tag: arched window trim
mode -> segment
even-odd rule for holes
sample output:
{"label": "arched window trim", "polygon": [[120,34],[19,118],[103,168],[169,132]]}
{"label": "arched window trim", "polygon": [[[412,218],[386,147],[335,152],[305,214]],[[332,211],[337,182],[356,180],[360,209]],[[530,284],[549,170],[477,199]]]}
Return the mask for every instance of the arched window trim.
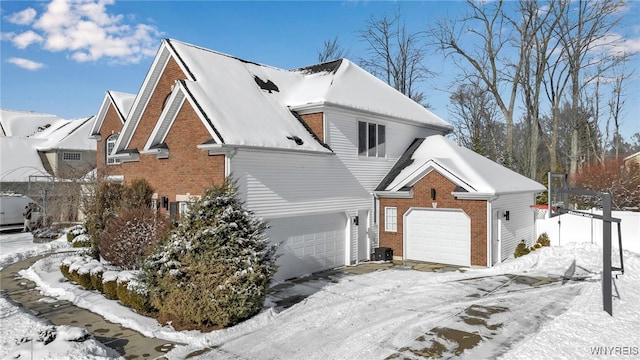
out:
{"label": "arched window trim", "polygon": [[105,161],[107,165],[111,165],[120,164],[120,159],[117,159],[110,157],[110,154],[113,149],[114,148],[119,135],[119,133],[117,133],[110,135],[105,141]]}

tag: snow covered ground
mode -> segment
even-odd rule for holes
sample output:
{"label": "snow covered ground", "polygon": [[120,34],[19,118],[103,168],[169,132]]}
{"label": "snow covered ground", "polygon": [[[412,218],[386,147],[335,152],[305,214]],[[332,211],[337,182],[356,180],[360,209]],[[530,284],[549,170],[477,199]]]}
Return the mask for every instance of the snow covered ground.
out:
{"label": "snow covered ground", "polygon": [[[464,358],[539,359],[640,358],[640,254],[625,251],[625,274],[614,281],[618,296],[614,298],[613,318],[602,310],[600,274],[602,257],[598,245],[572,242],[561,247],[543,248],[519,259],[507,261],[494,268],[442,273],[420,272],[401,267],[366,274],[340,277],[334,282],[298,283],[287,291],[312,292],[309,297],[287,309],[277,311],[272,297],[262,312],[253,318],[229,329],[205,333],[194,331],[176,331],[167,325],[163,326],[93,292],[87,292],[62,280],[62,276],[51,261],[41,260],[21,275],[37,283],[46,296],[68,300],[146,335],[187,344],[168,353],[168,359],[185,359],[189,353],[205,348],[211,348],[200,359],[383,359],[394,355],[406,358],[419,358],[425,348],[436,349],[435,341],[444,346],[443,356]],[[58,338],[50,344],[15,341],[24,338],[36,338],[48,328],[43,321],[22,312],[4,298],[0,298],[0,358],[30,357],[41,359],[111,358],[115,355],[93,340],[77,343],[64,342],[64,338],[82,336],[82,329],[68,327],[58,328]],[[67,249],[67,242],[61,239],[47,244],[34,244],[26,234],[1,234],[0,239],[0,267],[39,254]],[[455,350],[455,334],[463,334],[467,341],[477,339],[468,351]],[[61,344],[74,344],[70,349]]]}

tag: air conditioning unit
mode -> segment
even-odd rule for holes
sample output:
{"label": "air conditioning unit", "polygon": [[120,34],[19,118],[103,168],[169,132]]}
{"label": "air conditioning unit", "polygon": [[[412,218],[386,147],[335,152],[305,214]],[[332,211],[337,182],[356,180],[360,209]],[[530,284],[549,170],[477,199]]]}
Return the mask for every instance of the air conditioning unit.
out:
{"label": "air conditioning unit", "polygon": [[393,251],[391,248],[385,247],[378,247],[380,248],[375,248],[374,251],[372,259],[375,261],[392,261],[393,259]]}

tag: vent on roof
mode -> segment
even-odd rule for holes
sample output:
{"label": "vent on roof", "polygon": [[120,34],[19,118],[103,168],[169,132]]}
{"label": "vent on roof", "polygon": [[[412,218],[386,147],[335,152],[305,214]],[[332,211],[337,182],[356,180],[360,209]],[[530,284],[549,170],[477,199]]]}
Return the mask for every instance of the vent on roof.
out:
{"label": "vent on roof", "polygon": [[454,190],[454,192],[468,192],[467,190],[460,186],[457,186]]}
{"label": "vent on roof", "polygon": [[289,139],[293,141],[298,145],[303,145],[304,143],[304,142],[300,137],[293,135],[295,136],[287,136],[287,139]]}
{"label": "vent on roof", "polygon": [[274,83],[270,80],[264,81],[260,78],[258,76],[254,76],[254,79],[257,84],[262,90],[267,90],[270,94],[273,91],[279,92],[279,89],[275,83]]}

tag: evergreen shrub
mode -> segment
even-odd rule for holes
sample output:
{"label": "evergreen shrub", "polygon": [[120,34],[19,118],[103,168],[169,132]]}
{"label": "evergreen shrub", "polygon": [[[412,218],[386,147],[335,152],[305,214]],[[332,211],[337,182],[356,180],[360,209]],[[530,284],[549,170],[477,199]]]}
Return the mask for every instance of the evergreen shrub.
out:
{"label": "evergreen shrub", "polygon": [[180,219],[178,226],[173,229],[169,237],[145,260],[139,280],[148,287],[152,305],[163,319],[179,322],[193,328],[226,327],[237,323],[259,312],[263,305],[271,278],[276,271],[276,247],[270,243],[265,234],[268,224],[244,207],[238,196],[235,184],[228,179],[222,186],[215,186],[193,203],[188,213]]}

